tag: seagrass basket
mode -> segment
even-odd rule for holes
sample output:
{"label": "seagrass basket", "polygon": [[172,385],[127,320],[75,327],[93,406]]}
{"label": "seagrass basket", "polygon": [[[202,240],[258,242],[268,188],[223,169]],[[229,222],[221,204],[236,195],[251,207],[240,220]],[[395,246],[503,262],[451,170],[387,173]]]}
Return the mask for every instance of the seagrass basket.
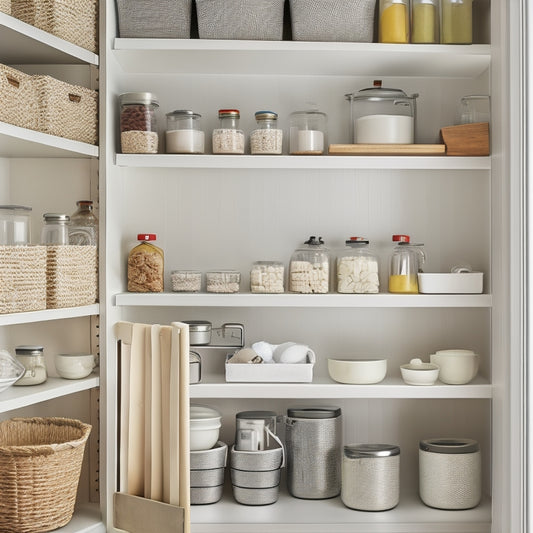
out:
{"label": "seagrass basket", "polygon": [[53,309],[89,305],[95,303],[97,296],[97,257],[96,246],[60,245],[55,246],[47,246],[46,277],[46,308]]}
{"label": "seagrass basket", "polygon": [[11,6],[12,16],[63,39],[93,52],[97,53],[97,0],[11,0]]}
{"label": "seagrass basket", "polygon": [[33,83],[31,76],[20,71],[0,63],[0,121],[24,128],[36,129],[37,125],[37,100]]}
{"label": "seagrass basket", "polygon": [[62,418],[14,418],[0,423],[0,531],[12,533],[30,533],[47,532],[66,525],[71,519],[73,514],[85,446],[92,427],[77,420]]}
{"label": "seagrass basket", "polygon": [[0,12],[6,13],[7,14],[11,14],[11,0],[0,0]]}

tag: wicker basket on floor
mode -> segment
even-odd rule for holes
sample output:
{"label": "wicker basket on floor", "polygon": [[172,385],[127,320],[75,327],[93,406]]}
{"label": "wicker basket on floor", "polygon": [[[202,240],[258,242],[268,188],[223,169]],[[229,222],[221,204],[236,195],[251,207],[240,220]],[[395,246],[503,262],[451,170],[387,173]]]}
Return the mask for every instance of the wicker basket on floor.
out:
{"label": "wicker basket on floor", "polygon": [[47,246],[47,255],[46,277],[47,281],[46,294],[46,308],[55,309],[95,304],[97,293],[97,257],[96,246],[62,245],[64,246]]}
{"label": "wicker basket on floor", "polygon": [[0,121],[24,128],[36,129],[37,125],[37,100],[35,92],[35,88],[31,76],[20,71],[0,63],[0,96],[1,100],[0,111]]}
{"label": "wicker basket on floor", "polygon": [[97,0],[12,0],[11,5],[12,16],[63,39],[93,52],[97,53]]}
{"label": "wicker basket on floor", "polygon": [[14,418],[0,423],[0,531],[14,533],[28,533],[47,532],[66,525],[71,519],[73,514],[85,446],[92,427],[77,420],[61,418]]}

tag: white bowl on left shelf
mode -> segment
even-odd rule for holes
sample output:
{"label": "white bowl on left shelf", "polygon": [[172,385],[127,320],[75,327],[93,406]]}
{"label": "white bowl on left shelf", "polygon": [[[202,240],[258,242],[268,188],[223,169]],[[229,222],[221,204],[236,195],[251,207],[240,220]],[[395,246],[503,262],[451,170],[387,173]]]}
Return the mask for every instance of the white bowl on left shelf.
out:
{"label": "white bowl on left shelf", "polygon": [[95,366],[95,357],[91,354],[55,354],[54,361],[56,370],[60,377],[67,379],[81,379],[88,376],[93,370]]}

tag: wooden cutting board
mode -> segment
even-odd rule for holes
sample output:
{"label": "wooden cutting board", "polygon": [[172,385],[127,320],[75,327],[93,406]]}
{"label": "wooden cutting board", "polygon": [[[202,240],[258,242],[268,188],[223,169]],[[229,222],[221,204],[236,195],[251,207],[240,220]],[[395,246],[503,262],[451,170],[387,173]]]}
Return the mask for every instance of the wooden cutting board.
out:
{"label": "wooden cutting board", "polygon": [[331,144],[329,147],[329,155],[371,155],[376,156],[380,155],[399,156],[403,155],[416,156],[446,155],[446,148],[445,144]]}

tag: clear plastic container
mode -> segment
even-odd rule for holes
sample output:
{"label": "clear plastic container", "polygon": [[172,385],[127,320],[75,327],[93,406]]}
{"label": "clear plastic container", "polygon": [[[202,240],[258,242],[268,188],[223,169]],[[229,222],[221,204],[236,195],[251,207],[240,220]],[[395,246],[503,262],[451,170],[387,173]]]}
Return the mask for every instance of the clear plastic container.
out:
{"label": "clear plastic container", "polygon": [[27,245],[31,243],[31,225],[30,220],[32,209],[31,207],[15,205],[0,205],[0,245]]}
{"label": "clear plastic container", "polygon": [[201,128],[201,122],[200,124],[201,115],[190,110],[175,110],[167,114],[166,145],[166,153],[176,153],[203,154],[205,146],[205,135]]}
{"label": "clear plastic container", "polygon": [[418,293],[418,274],[421,270],[421,266],[425,260],[423,245],[419,244],[411,244],[410,239],[408,235],[393,235],[392,240],[397,243],[392,253],[390,262],[389,285],[389,292],[394,293]]}
{"label": "clear plastic container", "polygon": [[295,155],[320,155],[325,153],[327,124],[327,115],[319,111],[310,110],[306,111],[296,111],[290,114],[290,154]]}
{"label": "clear plastic container", "polygon": [[384,43],[393,43],[402,44],[409,43],[410,39],[410,23],[409,0],[380,0],[379,7],[379,42]]}
{"label": "clear plastic container", "polygon": [[461,98],[460,109],[460,123],[465,124],[485,122],[490,122],[490,97],[487,95],[468,95]]}
{"label": "clear plastic container", "polygon": [[240,289],[240,279],[241,277],[240,272],[233,270],[220,270],[216,271],[206,272],[206,288],[207,292],[218,293],[237,293]]}
{"label": "clear plastic container", "polygon": [[78,209],[70,217],[70,221],[68,229],[69,233],[69,244],[76,245],[97,245],[98,239],[98,220],[93,211],[93,202],[89,200],[80,200],[76,202]]}
{"label": "clear plastic container", "polygon": [[122,153],[130,153],[137,154],[158,152],[158,137],[156,116],[155,112],[159,105],[157,98],[153,93],[145,92],[122,93],[119,98],[120,108],[120,119],[121,147]]}
{"label": "clear plastic container", "polygon": [[68,225],[70,221],[70,217],[68,215],[56,213],[47,213],[43,215],[43,221],[44,223],[41,230],[41,245],[69,245],[69,229]]}
{"label": "clear plastic container", "polygon": [[378,259],[369,249],[369,241],[359,237],[351,237],[346,243],[346,248],[337,256],[337,291],[340,293],[379,293],[379,276]]}
{"label": "clear plastic container", "polygon": [[156,239],[156,234],[138,234],[137,239],[140,243],[131,250],[128,256],[128,291],[133,292],[163,292],[164,286],[164,251],[153,243]]}
{"label": "clear plastic container", "polygon": [[440,42],[443,44],[472,44],[473,40],[472,4],[472,0],[441,0],[441,23]]}
{"label": "clear plastic container", "polygon": [[15,350],[17,360],[26,367],[26,372],[14,385],[37,385],[47,381],[47,372],[44,354],[44,350],[42,346],[35,346],[25,345],[23,346],[17,346]]}
{"label": "clear plastic container", "polygon": [[257,128],[250,134],[250,146],[251,154],[256,155],[276,155],[282,153],[282,149],[283,131],[277,127],[278,116],[275,112],[269,111],[259,111],[255,113],[255,117],[257,124]]}
{"label": "clear plastic container", "polygon": [[440,42],[440,38],[439,34],[440,28],[439,0],[411,0],[411,42],[418,44],[435,44]]}
{"label": "clear plastic container", "polygon": [[253,263],[250,273],[250,289],[252,293],[284,293],[284,266],[282,262],[274,261],[258,261]]}
{"label": "clear plastic container", "polygon": [[324,246],[324,242],[321,237],[311,236],[304,244],[303,246],[295,250],[291,257],[289,272],[289,291],[299,293],[329,293],[329,250]]}
{"label": "clear plastic container", "polygon": [[171,274],[172,291],[177,292],[199,292],[201,288],[202,273],[198,271],[186,270],[173,270]]}
{"label": "clear plastic container", "polygon": [[218,111],[219,117],[219,128],[213,130],[212,137],[212,148],[213,154],[244,154],[245,140],[244,132],[239,128],[240,116],[239,110],[233,109],[222,109]]}

